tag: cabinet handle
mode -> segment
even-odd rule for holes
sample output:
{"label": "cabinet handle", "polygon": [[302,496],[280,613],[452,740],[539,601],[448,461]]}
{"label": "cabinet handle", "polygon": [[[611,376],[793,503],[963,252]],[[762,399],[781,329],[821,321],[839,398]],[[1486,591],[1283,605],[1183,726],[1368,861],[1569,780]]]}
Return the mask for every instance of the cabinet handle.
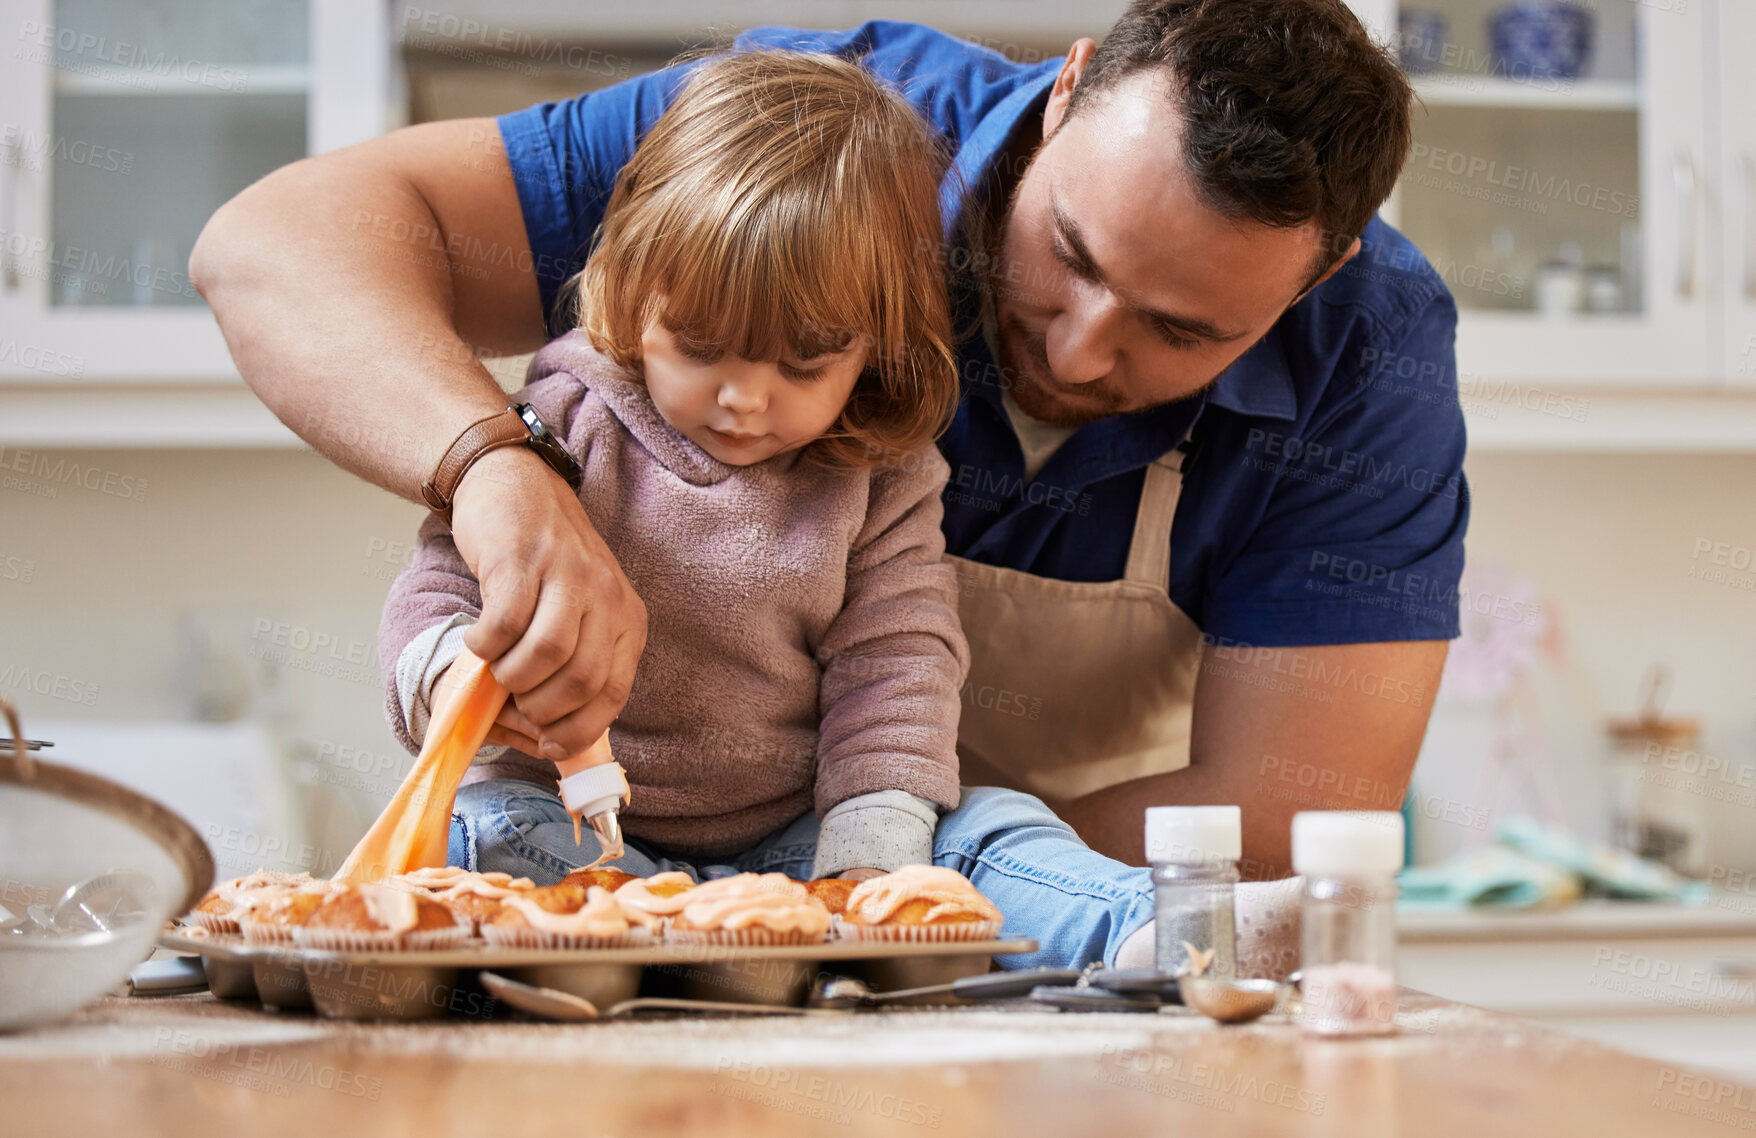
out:
{"label": "cabinet handle", "polygon": [[1744,290],[1746,298],[1756,302],[1756,151],[1744,151],[1743,158],[1745,219],[1743,259],[1744,269]]}
{"label": "cabinet handle", "polygon": [[1680,298],[1691,299],[1695,291],[1697,228],[1697,179],[1695,165],[1691,156],[1686,152],[1679,152],[1673,162],[1673,183],[1678,197],[1678,259],[1677,290]]}
{"label": "cabinet handle", "polygon": [[18,170],[23,160],[17,137],[5,141],[3,150],[0,150],[0,180],[4,181],[4,201],[0,203],[0,223],[3,227],[5,236],[0,241],[0,282],[7,292],[17,291],[20,281],[18,266],[10,251],[11,240],[19,237],[17,223]]}

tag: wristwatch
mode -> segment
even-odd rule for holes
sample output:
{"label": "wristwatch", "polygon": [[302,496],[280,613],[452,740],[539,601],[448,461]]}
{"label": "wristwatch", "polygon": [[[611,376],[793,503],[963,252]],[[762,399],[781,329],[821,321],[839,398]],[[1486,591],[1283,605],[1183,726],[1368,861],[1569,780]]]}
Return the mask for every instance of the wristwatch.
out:
{"label": "wristwatch", "polygon": [[575,490],[579,489],[583,474],[581,467],[556,438],[534,409],[528,403],[515,403],[505,410],[472,423],[454,440],[421,490],[423,501],[450,526],[454,493],[464,475],[475,462],[490,451],[509,445],[527,445]]}

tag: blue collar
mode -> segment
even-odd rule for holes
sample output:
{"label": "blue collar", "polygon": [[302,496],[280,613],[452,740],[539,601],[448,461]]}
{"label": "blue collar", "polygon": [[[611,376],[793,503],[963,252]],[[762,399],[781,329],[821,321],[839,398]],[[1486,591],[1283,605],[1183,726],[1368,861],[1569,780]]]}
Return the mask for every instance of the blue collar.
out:
{"label": "blue collar", "polygon": [[1297,417],[1297,398],[1291,371],[1282,346],[1278,322],[1267,335],[1254,345],[1220,375],[1207,392],[1207,402],[1241,415],[1289,420]]}

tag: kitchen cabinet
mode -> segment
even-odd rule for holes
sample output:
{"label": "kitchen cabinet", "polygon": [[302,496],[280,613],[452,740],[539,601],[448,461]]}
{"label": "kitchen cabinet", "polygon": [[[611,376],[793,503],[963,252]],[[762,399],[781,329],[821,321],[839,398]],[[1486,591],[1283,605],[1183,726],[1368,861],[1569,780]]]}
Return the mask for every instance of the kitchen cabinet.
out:
{"label": "kitchen cabinet", "polygon": [[1717,50],[1717,72],[1726,91],[1718,121],[1723,137],[1717,152],[1717,184],[1723,188],[1724,241],[1721,262],[1721,294],[1725,300],[1725,361],[1729,381],[1740,390],[1756,392],[1756,69],[1750,66],[1750,54],[1756,47],[1756,4],[1745,0],[1721,0],[1713,35]]}
{"label": "kitchen cabinet", "polygon": [[[1720,385],[1726,359],[1716,332],[1725,310],[1713,265],[1724,232],[1716,205],[1724,187],[1716,160],[1718,110],[1734,106],[1707,64],[1716,15],[1742,4],[1710,0],[1660,0],[1572,5],[1591,45],[1577,77],[1559,63],[1562,53],[1510,62],[1493,47],[1490,21],[1509,7],[1505,0],[1363,0],[1354,6],[1399,51],[1420,95],[1412,153],[1388,213],[1444,275],[1459,303],[1458,365],[1462,390],[1510,382],[1630,387]],[[1555,43],[1568,38],[1551,26]]]}
{"label": "kitchen cabinet", "polygon": [[[202,225],[220,204],[258,178],[299,158],[374,137],[393,124],[391,41],[387,6],[338,0],[0,0],[0,16],[12,35],[0,87],[0,375],[0,415],[12,443],[36,421],[61,425],[72,442],[139,435],[149,442],[216,430],[222,435],[292,441],[242,387],[215,321],[187,278],[187,259]],[[171,427],[180,412],[192,426]]]}
{"label": "kitchen cabinet", "polygon": [[1525,1018],[1649,1057],[1756,1083],[1756,898],[1722,893],[1718,905],[1696,907],[1656,904],[1593,902],[1552,913],[1486,912],[1399,913],[1399,982],[1434,995]]}
{"label": "kitchen cabinet", "polygon": [[[211,317],[180,276],[201,220],[231,192],[283,162],[376,135],[402,121],[400,47],[421,42],[486,87],[536,66],[554,44],[596,46],[629,64],[656,59],[757,23],[840,28],[871,18],[924,20],[1026,63],[1055,56],[1079,35],[1102,36],[1123,0],[1075,6],[1044,0],[950,7],[925,0],[762,0],[736,9],[716,0],[684,0],[660,7],[558,6],[546,0],[452,0],[440,10],[368,0],[136,0],[0,0],[0,12],[19,33],[0,81],[5,117],[0,158],[0,446],[298,446],[239,382]],[[1576,80],[1499,72],[1490,49],[1488,18],[1511,0],[1348,0],[1384,40],[1396,43],[1403,17],[1439,16],[1442,29],[1430,42],[1404,36],[1421,100],[1412,155],[1385,215],[1408,232],[1449,283],[1460,304],[1458,383],[1475,451],[1756,451],[1756,120],[1756,75],[1744,59],[1756,42],[1756,5],[1746,0],[1577,0],[1593,21],[1590,63]],[[1582,294],[1607,311],[1538,311],[1583,305]]]}

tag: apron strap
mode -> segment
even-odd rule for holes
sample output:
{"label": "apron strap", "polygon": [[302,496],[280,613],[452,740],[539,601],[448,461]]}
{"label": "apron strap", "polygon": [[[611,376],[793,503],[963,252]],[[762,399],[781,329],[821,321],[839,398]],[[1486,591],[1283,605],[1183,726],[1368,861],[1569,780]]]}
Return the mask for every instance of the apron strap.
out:
{"label": "apron strap", "polygon": [[1188,452],[1186,442],[1147,466],[1124,576],[1126,580],[1168,591],[1171,531],[1182,485],[1182,471]]}

